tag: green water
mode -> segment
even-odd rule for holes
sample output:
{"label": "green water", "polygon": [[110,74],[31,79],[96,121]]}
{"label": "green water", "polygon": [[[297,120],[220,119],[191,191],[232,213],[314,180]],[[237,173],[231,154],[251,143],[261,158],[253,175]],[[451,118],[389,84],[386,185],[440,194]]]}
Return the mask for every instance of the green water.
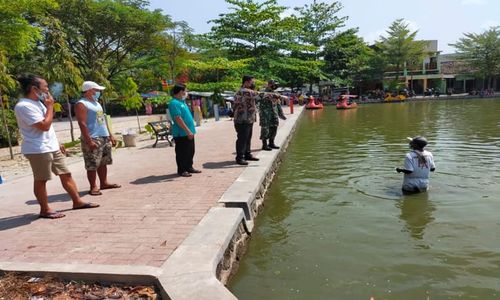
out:
{"label": "green water", "polygon": [[[354,110],[338,111],[331,107],[318,111],[305,111],[284,160],[266,197],[264,212],[258,217],[249,248],[229,289],[240,299],[389,299],[500,299],[500,128],[500,100],[455,100],[412,103],[363,105]],[[434,153],[437,169],[431,176],[431,189],[427,194],[405,196],[400,192],[402,176],[394,171],[395,166],[402,166],[405,153],[409,150],[405,137],[419,134],[426,136],[430,142],[427,149]]]}

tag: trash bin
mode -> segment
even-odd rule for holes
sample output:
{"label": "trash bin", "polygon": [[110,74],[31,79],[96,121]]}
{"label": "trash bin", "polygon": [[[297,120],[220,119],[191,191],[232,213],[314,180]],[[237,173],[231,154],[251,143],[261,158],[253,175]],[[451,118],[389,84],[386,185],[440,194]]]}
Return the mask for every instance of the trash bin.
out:
{"label": "trash bin", "polygon": [[127,134],[123,135],[124,146],[127,147],[136,147],[136,134]]}

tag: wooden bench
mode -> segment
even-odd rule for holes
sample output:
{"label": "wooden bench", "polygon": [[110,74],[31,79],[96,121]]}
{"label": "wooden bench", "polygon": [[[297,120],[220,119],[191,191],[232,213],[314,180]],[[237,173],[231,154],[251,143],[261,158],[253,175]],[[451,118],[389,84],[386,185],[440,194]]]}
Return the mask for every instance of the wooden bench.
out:
{"label": "wooden bench", "polygon": [[170,121],[163,120],[163,121],[148,122],[148,124],[152,129],[155,135],[156,139],[156,140],[152,147],[156,147],[157,144],[160,138],[162,140],[167,140],[170,146],[173,146],[172,140],[170,138],[171,134],[172,136],[171,129],[172,125]]}

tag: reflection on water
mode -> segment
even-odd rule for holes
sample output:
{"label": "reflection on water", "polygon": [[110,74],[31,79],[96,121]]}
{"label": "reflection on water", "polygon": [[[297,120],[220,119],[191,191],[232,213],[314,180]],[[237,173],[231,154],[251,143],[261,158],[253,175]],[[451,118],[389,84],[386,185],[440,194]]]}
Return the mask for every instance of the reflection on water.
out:
{"label": "reflection on water", "polygon": [[423,193],[421,194],[417,194],[405,196],[404,199],[399,202],[398,201],[396,206],[400,208],[401,210],[400,218],[406,222],[406,228],[412,237],[418,240],[423,239],[424,233],[426,226],[434,220],[434,218],[432,214],[435,210],[435,206],[429,201],[428,197],[429,193]]}
{"label": "reflection on water", "polygon": [[[249,249],[230,288],[241,299],[354,299],[432,299],[500,299],[498,279],[500,264],[500,198],[500,171],[496,167],[500,161],[499,111],[500,101],[486,100],[464,100],[374,105],[364,105],[355,110],[338,111],[331,107],[321,110],[305,112],[280,168],[266,196],[264,213],[257,219]],[[431,175],[429,192],[416,195],[403,195],[401,191],[402,175],[395,172],[394,167],[401,166],[408,149],[406,136],[425,135],[430,142],[428,148],[434,154],[437,170]]]}

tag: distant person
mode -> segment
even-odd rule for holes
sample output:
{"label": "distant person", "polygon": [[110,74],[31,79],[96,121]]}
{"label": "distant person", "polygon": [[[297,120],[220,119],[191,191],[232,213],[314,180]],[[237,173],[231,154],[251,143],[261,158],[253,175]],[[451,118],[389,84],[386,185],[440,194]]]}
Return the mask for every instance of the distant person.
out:
{"label": "distant person", "polygon": [[[101,190],[118,188],[122,187],[120,185],[108,182],[107,173],[107,166],[112,164],[112,146],[116,146],[116,141],[108,127],[102,107],[98,101],[101,93],[105,88],[94,82],[90,81],[85,81],[82,86],[83,97],[77,103],[75,107],[75,112],[81,132],[81,145],[90,188],[89,194],[93,196],[102,195]],[[100,187],[97,186],[97,177],[99,177]]]}
{"label": "distant person", "polygon": [[17,103],[15,107],[15,113],[20,130],[23,137],[21,151],[28,160],[32,168],[34,180],[34,194],[40,206],[39,218],[57,219],[65,216],[63,213],[52,210],[49,205],[46,182],[51,179],[51,172],[60,178],[61,183],[71,198],[73,203],[73,209],[79,209],[94,208],[99,206],[98,204],[85,202],[80,198],[76,184],[71,175],[65,163],[65,150],[64,146],[59,144],[55,131],[52,125],[53,119],[53,110],[54,100],[49,91],[47,82],[43,78],[33,75],[23,75],[18,78],[23,96]]}
{"label": "distant person", "polygon": [[58,102],[55,101],[53,107],[54,113],[56,118],[60,121],[62,120],[62,113],[63,109],[62,105]]}
{"label": "distant person", "polygon": [[145,109],[146,115],[152,115],[153,107],[151,101],[147,100],[145,103]]}
{"label": "distant person", "polygon": [[174,138],[177,168],[177,175],[184,177],[191,177],[193,173],[201,173],[201,171],[193,168],[193,160],[195,152],[195,136],[196,132],[194,120],[188,105],[186,104],[187,92],[185,84],[176,84],[172,90],[173,99],[168,106],[168,110],[173,121],[172,134]]}
{"label": "distant person", "polygon": [[237,133],[236,148],[236,163],[242,165],[248,165],[248,161],[256,161],[260,160],[251,154],[251,144],[253,125],[256,120],[256,102],[259,97],[258,93],[255,90],[255,82],[253,76],[245,75],[242,79],[242,85],[239,91],[236,92],[233,106],[234,116],[234,125]]}
{"label": "distant person", "polygon": [[435,165],[432,153],[423,149],[427,145],[427,141],[424,137],[419,136],[412,138],[408,138],[411,151],[405,155],[404,168],[395,168],[398,173],[404,173],[404,179],[402,188],[403,192],[411,193],[424,192],[428,190],[430,173],[435,171]]}

